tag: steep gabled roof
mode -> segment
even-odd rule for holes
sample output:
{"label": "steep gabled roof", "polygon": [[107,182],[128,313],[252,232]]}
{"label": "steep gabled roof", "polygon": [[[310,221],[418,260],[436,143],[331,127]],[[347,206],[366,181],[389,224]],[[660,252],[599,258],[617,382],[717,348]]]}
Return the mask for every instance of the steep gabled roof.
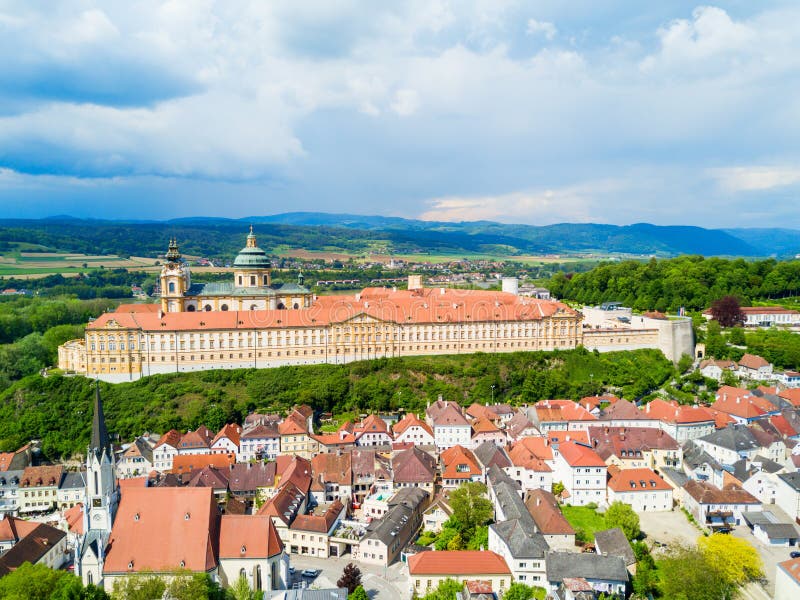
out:
{"label": "steep gabled roof", "polygon": [[220,559],[241,559],[270,558],[280,554],[283,550],[283,545],[271,518],[267,516],[251,515],[233,515],[227,514],[222,516],[220,526],[220,534],[219,555]]}
{"label": "steep gabled roof", "polygon": [[218,441],[224,438],[229,439],[234,445],[238,447],[240,443],[240,437],[242,430],[241,426],[237,424],[229,423],[222,427],[222,428],[214,437],[211,443],[211,447]]}
{"label": "steep gabled roof", "polygon": [[408,557],[408,568],[411,576],[431,575],[464,576],[471,576],[487,574],[510,575],[511,572],[505,560],[499,554],[489,551],[448,551],[422,552]]}
{"label": "steep gabled roof", "polygon": [[405,432],[409,427],[416,426],[421,428],[433,437],[433,432],[428,424],[423,421],[414,413],[409,412],[399,421],[393,425],[392,429],[394,433],[395,437]]}
{"label": "steep gabled roof", "polygon": [[545,535],[574,535],[575,531],[563,515],[559,507],[558,502],[554,495],[550,492],[542,489],[534,489],[529,492],[525,504],[535,523],[539,531]]}
{"label": "steep gabled roof", "polygon": [[431,483],[435,480],[436,472],[436,461],[434,457],[416,447],[414,447],[396,453],[392,460],[392,468],[395,483]]}
{"label": "steep gabled roof", "polygon": [[129,488],[122,496],[109,540],[103,572],[107,574],[150,571],[157,572],[173,571],[182,568],[195,572],[207,572],[217,567],[220,516],[211,488],[156,488]]}
{"label": "steep gabled roof", "polygon": [[578,444],[574,442],[568,441],[560,443],[559,448],[559,452],[562,458],[572,467],[605,467],[606,465],[602,458],[592,449]]}

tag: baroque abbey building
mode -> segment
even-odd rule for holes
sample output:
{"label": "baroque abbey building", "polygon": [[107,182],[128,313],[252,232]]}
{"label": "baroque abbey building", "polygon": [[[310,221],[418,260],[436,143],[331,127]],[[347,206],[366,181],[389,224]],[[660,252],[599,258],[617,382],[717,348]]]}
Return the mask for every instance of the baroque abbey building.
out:
{"label": "baroque abbey building", "polygon": [[128,381],[152,374],[230,368],[262,368],[290,365],[326,363],[335,364],[382,357],[570,349],[582,345],[599,350],[661,348],[670,359],[677,360],[682,351],[674,352],[674,322],[644,322],[639,329],[586,329],[581,313],[560,302],[519,296],[513,293],[424,287],[420,276],[410,276],[407,290],[368,288],[352,295],[315,296],[301,283],[272,285],[271,266],[251,229],[246,245],[234,261],[233,282],[192,284],[188,265],[181,258],[176,242],[171,241],[160,277],[160,304],[127,304],[88,323],[84,339],[71,340],[59,348],[59,368],[112,382]]}

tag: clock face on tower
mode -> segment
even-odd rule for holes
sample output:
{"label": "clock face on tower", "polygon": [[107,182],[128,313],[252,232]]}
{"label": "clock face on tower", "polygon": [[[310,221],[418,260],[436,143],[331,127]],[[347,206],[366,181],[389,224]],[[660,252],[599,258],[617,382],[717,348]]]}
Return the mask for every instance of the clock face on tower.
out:
{"label": "clock face on tower", "polygon": [[94,498],[92,502],[92,506],[96,508],[98,508],[102,507],[102,499],[98,498]]}
{"label": "clock face on tower", "polygon": [[93,519],[97,521],[100,520],[101,516],[99,513],[96,513],[93,517]]}

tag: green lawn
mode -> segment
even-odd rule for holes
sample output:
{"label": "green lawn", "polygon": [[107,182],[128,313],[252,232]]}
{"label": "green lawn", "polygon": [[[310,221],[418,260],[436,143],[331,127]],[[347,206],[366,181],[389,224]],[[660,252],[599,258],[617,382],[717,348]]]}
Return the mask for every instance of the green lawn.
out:
{"label": "green lawn", "polygon": [[567,506],[565,505],[561,507],[563,515],[576,531],[580,529],[586,533],[587,539],[593,540],[595,531],[601,531],[607,528],[604,517],[591,508],[579,506]]}

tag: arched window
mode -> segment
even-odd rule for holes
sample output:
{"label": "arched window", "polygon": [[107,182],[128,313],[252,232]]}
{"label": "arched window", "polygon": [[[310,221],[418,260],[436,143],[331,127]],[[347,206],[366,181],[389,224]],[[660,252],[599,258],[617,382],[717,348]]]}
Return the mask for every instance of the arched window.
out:
{"label": "arched window", "polygon": [[87,573],[87,583],[90,585],[94,584],[93,583],[93,575],[90,571],[88,572]]}
{"label": "arched window", "polygon": [[196,309],[194,305],[190,305],[187,307],[187,311],[190,312],[195,312]]}
{"label": "arched window", "polygon": [[284,304],[281,302],[277,304],[277,309],[282,310],[284,310],[286,308]]}
{"label": "arched window", "polygon": [[175,282],[169,282],[168,287],[169,294],[170,293],[174,293],[175,291]]}
{"label": "arched window", "polygon": [[206,304],[204,307],[205,312],[206,311],[210,311],[212,310],[212,306],[210,304]]}
{"label": "arched window", "polygon": [[251,312],[252,311],[257,310],[257,306],[254,304],[253,303],[250,307]]}
{"label": "arched window", "polygon": [[226,304],[222,304],[220,308],[223,311],[228,311],[228,305]]}
{"label": "arched window", "polygon": [[298,309],[299,308],[299,304],[298,303],[294,303],[293,306],[294,309]]}

